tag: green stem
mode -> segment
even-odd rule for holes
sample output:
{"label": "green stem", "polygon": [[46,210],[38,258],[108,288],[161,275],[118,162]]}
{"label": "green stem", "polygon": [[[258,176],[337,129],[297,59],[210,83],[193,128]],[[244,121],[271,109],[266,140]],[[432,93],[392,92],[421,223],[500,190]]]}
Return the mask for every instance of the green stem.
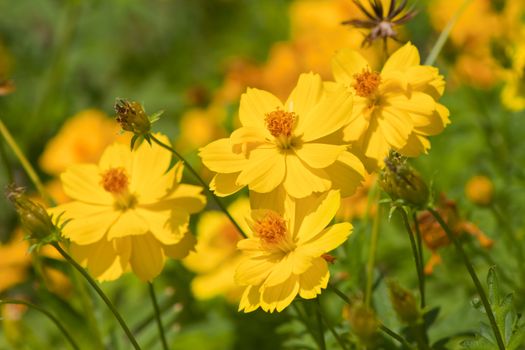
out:
{"label": "green stem", "polygon": [[416,211],[413,211],[412,216],[413,221],[416,235],[416,242],[418,253],[419,263],[423,273],[422,284],[422,290],[420,307],[423,309],[426,305],[425,281],[423,268],[424,264],[423,254],[422,237],[419,227],[419,224],[417,219],[417,215]]}
{"label": "green stem", "polygon": [[505,346],[500,332],[492,309],[485,292],[470,261],[463,248],[449,227],[438,212],[431,208],[426,208],[434,217],[443,229],[447,235],[449,240],[453,243],[462,259],[480,296],[483,305],[486,312],[499,348],[501,350],[505,350]]}
{"label": "green stem", "polygon": [[43,185],[36,172],[21,150],[16,142],[0,118],[0,132],[26,172],[32,182],[42,197],[48,204],[52,204],[53,200],[49,197]]}
{"label": "green stem", "polygon": [[5,300],[0,300],[0,305],[7,304],[13,304],[24,305],[40,312],[46,316],[59,328],[62,333],[66,338],[71,345],[73,349],[80,349],[72,337],[69,333],[56,317],[49,312],[43,308],[37,305],[21,300],[16,300],[9,299]]}
{"label": "green stem", "polygon": [[321,349],[321,345],[320,341],[316,335],[316,333],[312,327],[309,321],[307,316],[303,313],[297,303],[292,303],[292,306],[295,310],[302,323],[303,323],[308,330],[312,336],[315,342],[318,343],[318,344]]}
{"label": "green stem", "polygon": [[340,346],[342,350],[347,350],[347,347],[344,341],[341,337],[335,330],[333,326],[332,326],[324,316],[322,312],[320,314],[324,323],[329,330],[332,334]]}
{"label": "green stem", "polygon": [[113,314],[126,334],[133,346],[137,350],[141,350],[141,349],[135,338],[129,329],[129,328],[122,317],[109,298],[105,294],[94,279],[90,276],[88,272],[73,259],[58,243],[51,243],[65,259],[78,270],[93,288],[102,299]]}
{"label": "green stem", "polygon": [[[412,347],[403,337],[392,330],[386,326],[380,323],[379,328],[380,330],[394,339],[409,349],[412,349]],[[351,306],[352,304],[351,300],[345,294],[332,284],[328,284],[328,288],[338,296],[346,303]]]}
{"label": "green stem", "polygon": [[323,319],[321,307],[318,297],[316,300],[316,315],[317,319],[319,336],[320,342],[320,349],[322,350],[326,350],[326,346],[324,334]]}
{"label": "green stem", "polygon": [[183,156],[179,154],[176,150],[159,140],[152,134],[150,134],[150,138],[157,144],[162,147],[174,154],[177,158],[183,162],[185,166],[202,186],[205,190],[214,200],[219,207],[225,214],[239,232],[245,239],[247,236],[239,225],[234,218],[233,218],[224,205],[214,193],[210,190],[208,185],[200,176],[191,165],[187,162]]}
{"label": "green stem", "polygon": [[153,284],[154,283],[150,282],[148,284],[150,297],[154,308],[156,321],[161,339],[163,348],[164,350],[168,350],[168,347],[164,330],[157,300]]}
{"label": "green stem", "polygon": [[465,0],[459,8],[450,19],[441,33],[424,63],[424,65],[433,65],[438,56],[441,51],[453,28],[459,18],[472,0]]}
{"label": "green stem", "polygon": [[421,300],[421,304],[424,308],[425,293],[423,268],[420,262],[418,249],[416,245],[416,239],[414,234],[411,229],[407,213],[405,212],[404,208],[400,208],[400,212],[409,238],[411,247],[413,254],[413,258],[415,263],[419,289]]}
{"label": "green stem", "polygon": [[370,241],[370,248],[368,254],[368,259],[366,269],[366,279],[365,300],[365,304],[367,307],[370,306],[372,291],[373,279],[373,275],[375,263],[375,258],[377,247],[378,236],[379,230],[379,224],[381,213],[381,207],[379,202],[377,206],[377,211],[373,220],[371,236]]}
{"label": "green stem", "polygon": [[14,182],[14,178],[12,166],[8,158],[8,156],[2,142],[0,142],[0,156],[3,160],[4,166],[9,183],[13,183]]}

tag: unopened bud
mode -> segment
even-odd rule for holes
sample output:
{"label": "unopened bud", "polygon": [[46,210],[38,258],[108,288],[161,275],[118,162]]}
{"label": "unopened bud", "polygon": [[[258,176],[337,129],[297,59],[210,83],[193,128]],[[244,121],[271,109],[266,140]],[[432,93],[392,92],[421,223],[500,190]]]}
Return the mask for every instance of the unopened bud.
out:
{"label": "unopened bud", "polygon": [[475,204],[482,206],[487,206],[492,202],[494,187],[491,181],[488,177],[484,176],[473,176],[467,183],[465,187],[465,192],[468,199]]}
{"label": "unopened bud", "polygon": [[419,306],[418,308],[417,302],[413,294],[409,291],[399,285],[398,283],[392,281],[388,283],[390,297],[393,307],[401,322],[411,325],[417,323],[420,319],[421,316]]}
{"label": "unopened bud", "polygon": [[120,125],[123,130],[128,131],[141,135],[145,135],[149,133],[151,129],[151,124],[150,120],[146,114],[144,109],[140,103],[121,99],[117,99],[114,107],[117,114],[116,119]]}
{"label": "unopened bud", "polygon": [[31,238],[39,241],[47,237],[56,232],[55,226],[45,208],[41,205],[32,201],[24,194],[22,189],[12,186],[8,186],[6,193],[8,198],[14,205],[19,216],[22,227]]}
{"label": "unopened bud", "polygon": [[408,204],[420,208],[424,207],[428,203],[429,191],[427,186],[417,171],[409,165],[406,158],[401,156],[397,152],[392,152],[385,161],[385,167],[380,174],[380,184],[383,190],[388,193],[393,200],[401,199]]}
{"label": "unopened bud", "polygon": [[368,343],[373,340],[379,326],[379,322],[376,315],[374,311],[362,303],[358,302],[352,305],[348,313],[348,320],[352,330],[355,335],[364,343]]}

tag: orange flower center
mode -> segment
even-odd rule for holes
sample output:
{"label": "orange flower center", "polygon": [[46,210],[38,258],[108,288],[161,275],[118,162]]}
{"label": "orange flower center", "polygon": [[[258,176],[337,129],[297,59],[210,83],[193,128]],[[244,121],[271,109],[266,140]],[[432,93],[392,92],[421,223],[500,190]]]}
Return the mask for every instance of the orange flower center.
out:
{"label": "orange flower center", "polygon": [[295,113],[291,112],[286,112],[280,109],[276,110],[266,114],[265,119],[265,123],[267,128],[272,135],[277,138],[281,136],[285,136],[287,137],[291,136],[293,127],[296,119]]}
{"label": "orange flower center", "polygon": [[352,86],[355,90],[358,96],[368,98],[373,96],[376,92],[378,88],[381,81],[381,77],[379,73],[371,71],[365,68],[362,72],[358,74],[354,74],[353,77],[356,80]]}
{"label": "orange flower center", "polygon": [[286,235],[287,229],[285,220],[277,213],[272,211],[269,211],[264,218],[255,222],[254,229],[255,233],[264,243],[272,245],[278,244],[284,240]]}
{"label": "orange flower center", "polygon": [[101,175],[102,177],[100,183],[105,190],[113,194],[121,194],[126,191],[127,191],[129,182],[125,169],[121,167],[111,168],[107,170]]}

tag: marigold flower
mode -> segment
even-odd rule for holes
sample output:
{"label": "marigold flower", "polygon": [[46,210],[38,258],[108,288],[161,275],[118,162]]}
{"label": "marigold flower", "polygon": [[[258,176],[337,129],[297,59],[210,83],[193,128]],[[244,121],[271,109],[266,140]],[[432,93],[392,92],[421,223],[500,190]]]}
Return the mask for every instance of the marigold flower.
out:
{"label": "marigold flower", "polygon": [[364,168],[359,159],[349,151],[342,141],[341,131],[351,117],[352,103],[351,94],[342,86],[336,87],[332,93],[323,92],[323,83],[319,75],[311,73],[301,75],[295,88],[285,104],[268,92],[256,89],[249,89],[241,98],[239,115],[242,127],[233,132],[231,136],[211,143],[200,150],[200,155],[205,165],[211,170],[217,172],[210,185],[217,195],[224,196],[234,193],[247,185],[253,192],[264,193],[272,192],[282,185],[286,193],[295,198],[303,198],[315,192],[324,192],[330,189],[340,189],[344,196],[350,195],[363,178]]}
{"label": "marigold flower", "polygon": [[405,156],[414,157],[426,152],[431,147],[427,136],[439,134],[449,122],[447,108],[437,102],[444,90],[444,81],[437,68],[421,65],[418,50],[414,45],[408,43],[391,55],[380,72],[373,69],[370,65],[356,50],[341,50],[334,57],[332,63],[335,80],[346,85],[354,95],[354,106],[349,124],[344,128],[344,139],[353,143],[355,147],[359,148],[372,163],[371,168],[383,165],[383,160],[392,148]]}
{"label": "marigold flower", "polygon": [[[72,241],[71,251],[74,257],[87,266],[91,273],[99,280],[114,280],[130,268],[143,281],[151,280],[161,272],[166,256],[178,259],[185,257],[195,243],[195,239],[188,231],[189,214],[201,210],[205,203],[205,197],[200,194],[202,187],[180,183],[182,175],[183,166],[180,162],[170,169],[171,155],[159,146],[143,143],[132,153],[126,145],[115,143],[106,149],[98,164],[78,164],[70,166],[61,176],[65,193],[74,200],[51,209],[52,213],[61,214],[61,220],[72,220],[63,227],[63,235]],[[156,136],[169,145],[169,140],[162,135]]]}
{"label": "marigold flower", "polygon": [[281,311],[290,304],[297,294],[306,299],[315,298],[327,285],[329,278],[329,271],[323,255],[341,245],[351,233],[352,225],[348,223],[341,223],[325,228],[336,214],[340,201],[339,191],[331,191],[322,195],[295,201],[288,199],[283,213],[264,209],[252,210],[250,225],[249,238],[239,242],[238,247],[243,254],[235,275],[236,282],[246,287],[238,309],[248,313],[260,307],[266,312]]}

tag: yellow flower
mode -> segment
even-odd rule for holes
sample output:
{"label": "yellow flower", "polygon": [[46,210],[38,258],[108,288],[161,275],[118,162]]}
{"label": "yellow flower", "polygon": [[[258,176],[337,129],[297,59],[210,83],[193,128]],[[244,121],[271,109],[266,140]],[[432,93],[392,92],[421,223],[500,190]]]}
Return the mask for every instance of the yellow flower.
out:
{"label": "yellow flower", "polygon": [[332,188],[341,190],[345,196],[351,194],[362,179],[364,173],[364,169],[359,159],[347,150],[347,146],[343,145],[341,131],[348,121],[352,110],[351,94],[342,86],[337,86],[331,94],[323,92],[323,82],[318,74],[301,74],[297,86],[284,104],[270,93],[256,89],[249,89],[241,98],[239,115],[242,127],[233,132],[230,138],[216,140],[199,151],[204,164],[217,173],[209,186],[220,196],[225,196],[236,192],[248,184],[250,190],[260,193],[270,193],[282,185],[289,195],[296,198],[303,198],[315,192],[324,192]]}
{"label": "yellow flower", "polygon": [[[183,167],[181,161],[169,170],[171,155],[156,144],[150,145],[144,142],[137,150],[131,152],[128,145],[116,143],[108,147],[103,154],[98,164],[78,164],[70,166],[61,178],[66,194],[74,200],[51,209],[53,214],[57,215],[63,212],[62,220],[72,219],[64,227],[63,234],[72,241],[71,253],[81,262],[86,265],[92,274],[99,280],[114,280],[130,268],[143,281],[151,280],[161,272],[166,256],[178,259],[185,257],[195,243],[195,239],[188,231],[189,214],[201,210],[205,203],[205,199],[200,193],[202,187],[180,184]],[[156,135],[165,143],[169,143],[168,139],[161,135]]]}
{"label": "yellow flower", "polygon": [[[520,111],[525,109],[525,45],[521,44],[516,47],[514,51],[515,51],[512,57],[512,68],[506,75],[506,83],[501,94],[501,98],[504,105],[509,109],[513,111]],[[523,33],[523,37],[525,37],[525,26],[522,31]]]}
{"label": "yellow flower", "polygon": [[78,113],[65,123],[57,135],[48,142],[39,161],[41,168],[49,174],[57,175],[65,171],[68,166],[75,163],[93,162],[97,161],[105,148],[110,144],[117,140],[129,144],[129,135],[117,136],[120,128],[116,122],[108,118],[103,112],[93,109],[88,109]]}
{"label": "yellow flower", "polygon": [[243,255],[235,275],[236,282],[246,287],[238,309],[249,313],[260,307],[266,312],[281,311],[291,303],[296,295],[306,299],[315,298],[327,285],[329,278],[327,262],[322,256],[344,243],[351,232],[352,225],[348,223],[336,224],[326,228],[336,213],[340,203],[339,191],[330,191],[319,196],[313,196],[297,201],[287,200],[284,212],[280,213],[270,210],[253,210],[249,224],[252,230],[248,232],[249,238],[239,242],[238,246]]}
{"label": "yellow flower", "polygon": [[31,255],[28,253],[29,245],[27,241],[23,239],[23,235],[21,230],[17,230],[11,240],[4,244],[0,244],[0,293],[9,288],[25,280],[28,273],[28,268],[31,262]]}
{"label": "yellow flower", "polygon": [[447,108],[436,102],[444,91],[444,79],[434,67],[420,65],[418,49],[409,42],[391,55],[380,72],[374,70],[370,65],[356,50],[340,50],[333,59],[333,73],[336,81],[345,84],[354,94],[354,106],[349,124],[344,131],[345,140],[351,142],[364,153],[373,168],[377,165],[382,166],[383,160],[388,154],[389,150],[393,149],[406,156],[414,157],[428,150],[431,146],[426,136],[439,134],[449,122]]}
{"label": "yellow flower", "polygon": [[[196,229],[198,240],[194,250],[182,261],[186,267],[197,274],[192,283],[193,294],[200,299],[206,299],[221,295],[233,302],[239,302],[243,289],[234,282],[234,274],[240,259],[240,253],[237,249],[237,242],[242,238],[231,222],[222,212],[214,211],[208,211],[201,215]],[[248,198],[241,197],[234,202],[227,208],[230,213],[242,227],[244,232],[248,231],[243,219],[251,212]]]}
{"label": "yellow flower", "polygon": [[481,175],[471,177],[465,186],[465,193],[468,199],[472,202],[478,205],[485,206],[490,205],[493,199],[494,190],[494,186],[491,180],[488,177]]}

